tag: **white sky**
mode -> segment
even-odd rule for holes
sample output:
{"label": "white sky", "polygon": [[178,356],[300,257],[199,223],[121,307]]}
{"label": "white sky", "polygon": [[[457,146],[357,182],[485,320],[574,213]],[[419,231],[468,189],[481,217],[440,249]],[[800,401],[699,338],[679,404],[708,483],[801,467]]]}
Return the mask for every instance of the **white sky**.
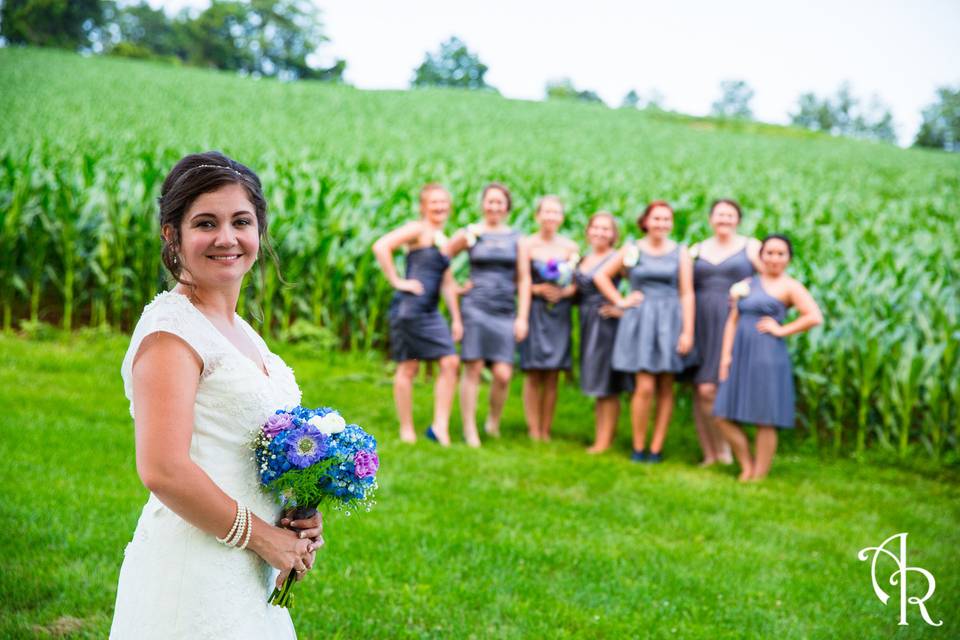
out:
{"label": "white sky", "polygon": [[[324,0],[318,2],[330,41],[321,51],[321,60],[347,59],[346,81],[363,89],[405,88],[426,51],[435,51],[451,34],[459,37],[490,67],[485,79],[509,98],[542,99],[546,80],[570,76],[577,88],[594,90],[609,104],[616,107],[632,87],[643,94],[655,89],[664,95],[664,107],[695,115],[707,114],[723,79],[744,79],[754,88],[753,112],[762,121],[785,123],[801,91],[832,94],[843,80],[851,81],[854,95],[867,102],[874,93],[892,108],[901,142],[909,145],[919,125],[921,110],[932,101],[937,86],[960,84],[960,0],[631,0]],[[176,9],[183,6],[206,7],[206,0],[150,0],[151,4]]]}

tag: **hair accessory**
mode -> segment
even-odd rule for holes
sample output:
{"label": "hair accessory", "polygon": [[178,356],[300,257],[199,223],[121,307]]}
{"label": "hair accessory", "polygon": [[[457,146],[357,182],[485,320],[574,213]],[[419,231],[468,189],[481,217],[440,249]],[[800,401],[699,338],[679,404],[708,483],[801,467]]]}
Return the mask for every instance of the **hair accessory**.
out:
{"label": "hair accessory", "polygon": [[202,168],[207,168],[226,169],[231,171],[241,178],[245,176],[244,175],[232,167],[222,165],[210,164],[201,164],[193,167],[190,170]]}

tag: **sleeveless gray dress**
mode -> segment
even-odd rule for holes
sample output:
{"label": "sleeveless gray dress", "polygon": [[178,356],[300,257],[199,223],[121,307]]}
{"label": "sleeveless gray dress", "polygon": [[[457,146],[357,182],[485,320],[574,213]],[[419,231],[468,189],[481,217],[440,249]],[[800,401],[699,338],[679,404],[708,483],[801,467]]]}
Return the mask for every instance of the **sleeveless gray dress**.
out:
{"label": "sleeveless gray dress", "polygon": [[456,353],[450,330],[445,320],[438,310],[439,293],[444,273],[451,263],[434,245],[410,251],[406,257],[406,278],[420,281],[425,289],[422,295],[396,291],[389,309],[391,357],[395,361],[418,360],[433,360]]}
{"label": "sleeveless gray dress", "polygon": [[500,362],[513,363],[516,344],[513,331],[516,309],[516,269],[518,233],[512,230],[504,233],[486,233],[479,236],[475,245],[469,250],[470,266],[470,277],[473,287],[462,297],[461,304],[464,332],[461,348],[461,357],[464,361],[481,360],[488,362]]}
{"label": "sleeveless gray dress", "polygon": [[[551,305],[542,297],[532,296],[529,319],[529,329],[527,338],[520,344],[520,366],[522,370],[545,370],[570,369],[572,360],[571,351],[571,317],[572,301],[569,297]],[[540,268],[546,265],[544,261],[531,260],[532,283],[536,284],[545,282],[540,273]]]}
{"label": "sleeveless gray dress", "polygon": [[692,381],[696,384],[717,383],[721,353],[724,327],[730,310],[730,297],[729,290],[732,285],[754,274],[754,268],[747,255],[746,246],[742,250],[716,264],[701,258],[695,260],[693,274],[696,305],[695,324],[695,343],[700,360],[699,364],[692,369]]}
{"label": "sleeveless gray dress", "polygon": [[[600,268],[614,256],[616,252],[612,253],[588,271],[583,271],[578,267],[574,274],[578,294],[580,330],[580,382],[581,390],[585,395],[593,397],[604,397],[616,395],[625,391],[633,391],[633,378],[629,374],[613,370],[612,363],[613,348],[619,322],[618,318],[604,318],[599,315],[599,308],[609,302],[594,284],[593,277]],[[620,280],[619,276],[614,279],[615,286]]]}
{"label": "sleeveless gray dress", "polygon": [[676,350],[678,340],[682,330],[682,312],[678,292],[680,244],[671,251],[661,256],[650,255],[640,250],[640,256],[636,265],[629,269],[628,278],[633,291],[641,291],[644,295],[644,300],[639,306],[628,308],[620,320],[615,340],[612,362],[614,369],[627,372],[668,373],[680,373],[687,365],[691,357],[683,358]]}
{"label": "sleeveless gray dress", "polygon": [[713,412],[715,416],[738,422],[774,426],[780,428],[793,428],[795,407],[794,383],[789,353],[784,339],[759,332],[755,325],[764,316],[771,316],[781,323],[786,315],[786,307],[780,300],[766,293],[757,275],[750,280],[750,293],[738,301],[739,315],[728,378],[719,385]]}

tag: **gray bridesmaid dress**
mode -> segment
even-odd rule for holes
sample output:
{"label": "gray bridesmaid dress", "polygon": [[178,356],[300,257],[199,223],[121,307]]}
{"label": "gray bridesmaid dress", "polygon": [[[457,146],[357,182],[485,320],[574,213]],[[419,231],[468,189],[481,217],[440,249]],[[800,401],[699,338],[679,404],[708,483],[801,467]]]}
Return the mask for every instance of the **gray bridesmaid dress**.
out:
{"label": "gray bridesmaid dress", "polygon": [[744,249],[715,264],[701,258],[694,261],[693,277],[696,304],[695,325],[695,343],[700,360],[699,364],[693,370],[692,380],[694,384],[717,383],[724,328],[730,309],[730,298],[729,289],[734,284],[754,274],[754,268]]}
{"label": "gray bridesmaid dress", "polygon": [[[529,313],[529,324],[528,336],[520,345],[520,366],[522,370],[547,370],[570,369],[572,360],[571,351],[571,318],[572,300],[567,298],[551,305],[543,297],[533,295]],[[537,284],[545,282],[539,271],[546,265],[545,261],[531,260],[532,284]]]}
{"label": "gray bridesmaid dress", "polygon": [[425,292],[420,295],[399,291],[395,292],[389,311],[391,358],[396,361],[419,360],[434,360],[456,353],[449,327],[438,309],[439,293],[444,273],[450,264],[450,259],[433,246],[411,250],[406,257],[405,278],[421,281]]}
{"label": "gray bridesmaid dress", "polygon": [[483,360],[487,362],[500,362],[513,363],[516,346],[514,338],[514,324],[516,309],[516,266],[519,235],[515,230],[502,233],[485,233],[479,236],[475,245],[469,250],[470,266],[470,277],[473,287],[462,297],[461,304],[464,332],[461,348],[461,357],[464,361]]}
{"label": "gray bridesmaid dress", "polygon": [[713,412],[715,416],[738,422],[772,426],[780,428],[793,428],[795,419],[795,394],[791,362],[786,343],[783,338],[758,332],[756,323],[764,316],[770,316],[782,323],[786,314],[786,307],[780,300],[768,294],[763,288],[758,275],[750,279],[750,293],[738,301],[739,316],[736,330],[729,376],[719,385]]}
{"label": "gray bridesmaid dress", "polygon": [[684,358],[676,350],[679,337],[682,331],[682,313],[678,289],[680,244],[664,255],[651,255],[640,250],[637,264],[629,269],[628,278],[633,291],[641,291],[645,297],[639,306],[627,308],[620,320],[614,344],[612,363],[615,370],[628,372],[665,373],[679,373],[688,365],[690,357]]}
{"label": "gray bridesmaid dress", "polygon": [[[612,252],[587,272],[578,268],[574,274],[579,302],[580,340],[580,384],[583,394],[592,397],[606,397],[616,395],[625,391],[633,391],[633,378],[629,374],[614,370],[611,363],[619,319],[615,318],[603,318],[599,312],[600,307],[610,303],[596,287],[592,279],[598,270],[614,256],[616,252]],[[616,286],[620,279],[618,275],[613,281]]]}

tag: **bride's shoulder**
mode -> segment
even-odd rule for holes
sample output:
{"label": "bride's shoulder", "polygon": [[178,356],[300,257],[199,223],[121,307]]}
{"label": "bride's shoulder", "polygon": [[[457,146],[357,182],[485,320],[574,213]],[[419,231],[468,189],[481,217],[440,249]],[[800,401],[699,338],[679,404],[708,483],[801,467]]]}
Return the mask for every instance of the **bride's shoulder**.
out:
{"label": "bride's shoulder", "polygon": [[146,305],[132,333],[130,343],[121,368],[126,376],[131,372],[132,365],[146,338],[157,333],[166,333],[175,336],[181,340],[197,354],[202,362],[207,365],[214,342],[210,336],[206,320],[185,295],[172,291],[166,291],[160,293]]}

